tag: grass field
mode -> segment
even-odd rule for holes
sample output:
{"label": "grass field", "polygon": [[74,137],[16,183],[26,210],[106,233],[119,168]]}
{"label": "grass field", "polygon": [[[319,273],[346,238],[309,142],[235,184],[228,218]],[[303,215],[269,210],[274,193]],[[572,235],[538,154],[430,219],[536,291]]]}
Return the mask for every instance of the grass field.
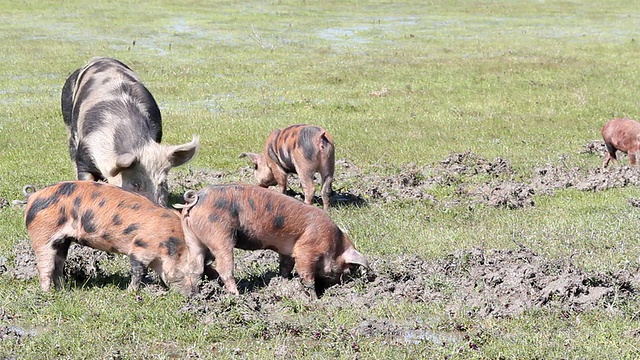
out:
{"label": "grass field", "polygon": [[[202,147],[192,162],[173,171],[206,170],[233,174],[249,164],[237,155],[244,151],[260,151],[269,131],[298,122],[324,126],[334,135],[337,159],[346,159],[368,175],[391,176],[410,166],[433,167],[453,152],[472,152],[488,159],[505,158],[513,169],[510,179],[527,182],[539,166],[594,169],[602,165],[602,157],[579,152],[586,143],[600,139],[601,126],[612,117],[640,118],[640,9],[636,1],[322,1],[103,1],[0,1],[0,199],[20,199],[24,184],[46,185],[74,178],[60,107],[60,93],[66,77],[94,56],[116,57],[138,73],[161,106],[165,144],[185,143],[198,133]],[[448,314],[444,302],[399,302],[382,298],[368,309],[350,305],[314,307],[283,298],[277,324],[253,315],[240,301],[224,294],[210,302],[222,311],[204,316],[187,310],[189,301],[176,293],[128,292],[109,280],[97,286],[74,286],[59,292],[41,293],[37,278],[22,280],[11,275],[17,245],[27,240],[21,206],[0,206],[0,353],[0,358],[363,358],[620,359],[640,358],[640,300],[634,288],[631,296],[583,311],[539,307],[505,318],[471,316],[462,312]],[[463,248],[516,249],[520,243],[548,259],[569,259],[581,270],[609,273],[625,270],[638,277],[640,264],[640,209],[628,203],[640,195],[637,185],[594,192],[560,188],[551,195],[535,194],[535,206],[514,209],[486,206],[443,206],[424,200],[369,201],[367,206],[336,207],[330,213],[335,222],[348,229],[359,250],[378,259],[394,259],[411,254],[433,262]],[[402,324],[418,322],[440,334],[466,333],[467,338],[422,337],[417,341],[355,335],[350,331],[369,318]],[[438,202],[456,198],[456,186],[440,185],[427,190]],[[334,187],[349,191],[353,180],[337,172]],[[128,278],[127,260],[114,259],[114,273]]]}

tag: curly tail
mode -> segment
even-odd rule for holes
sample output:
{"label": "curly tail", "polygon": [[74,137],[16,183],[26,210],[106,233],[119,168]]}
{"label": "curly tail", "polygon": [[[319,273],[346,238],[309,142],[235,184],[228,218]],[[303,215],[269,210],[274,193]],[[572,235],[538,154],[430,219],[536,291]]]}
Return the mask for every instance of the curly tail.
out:
{"label": "curly tail", "polygon": [[36,189],[34,185],[25,185],[22,191],[25,198],[24,200],[17,200],[17,199],[12,201],[12,204],[17,205],[23,205],[27,204],[29,198],[32,194],[36,192]]}
{"label": "curly tail", "polygon": [[194,206],[197,202],[198,200],[198,196],[196,191],[194,190],[187,190],[183,196],[183,198],[185,202],[185,204],[173,204],[173,207],[177,209],[189,209]]}

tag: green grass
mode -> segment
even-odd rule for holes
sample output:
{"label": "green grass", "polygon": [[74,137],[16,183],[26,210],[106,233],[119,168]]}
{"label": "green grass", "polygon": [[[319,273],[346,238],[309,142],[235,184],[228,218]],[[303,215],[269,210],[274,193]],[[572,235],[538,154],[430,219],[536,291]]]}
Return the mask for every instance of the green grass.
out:
{"label": "green grass", "polygon": [[[24,184],[46,185],[74,177],[60,111],[60,91],[67,76],[93,56],[113,56],[132,66],[155,96],[163,113],[165,143],[182,143],[199,133],[202,148],[189,167],[234,172],[248,164],[236,156],[242,151],[259,151],[269,131],[294,123],[311,123],[327,127],[335,137],[337,158],[345,158],[366,171],[381,173],[393,166],[435,164],[452,152],[472,151],[490,159],[500,156],[511,162],[516,178],[528,179],[534,168],[562,160],[573,166],[599,167],[601,159],[577,153],[585,142],[600,138],[600,128],[609,117],[638,117],[640,63],[640,11],[635,1],[431,1],[427,2],[335,1],[160,1],[154,2],[0,1],[0,179],[0,198],[19,200]],[[290,336],[291,329],[268,329],[275,335],[263,339],[260,319],[235,323],[232,315],[247,311],[229,299],[229,311],[206,323],[190,312],[180,312],[186,301],[172,293],[161,297],[143,292],[141,300],[115,286],[76,288],[50,294],[40,293],[37,280],[21,281],[0,275],[0,310],[14,317],[0,321],[34,331],[34,336],[0,341],[0,357],[26,358],[183,358],[197,353],[204,358],[273,358],[282,347],[303,358],[421,358],[636,358],[640,352],[632,330],[638,328],[639,299],[566,317],[552,310],[531,312],[509,319],[478,319],[459,314],[448,316],[439,304],[386,304],[374,309],[332,309],[297,314],[301,336]],[[515,248],[518,242],[549,258],[569,258],[582,269],[609,272],[638,269],[640,209],[629,206],[628,199],[640,196],[637,187],[596,192],[561,190],[553,196],[535,196],[535,207],[511,211],[480,206],[443,207],[424,201],[374,202],[363,208],[347,207],[332,210],[332,217],[349,232],[363,253],[381,257],[413,253],[434,260],[461,248]],[[452,333],[463,323],[480,350],[461,348],[460,342],[440,346],[428,341],[401,345],[377,338],[353,338],[339,327],[351,329],[360,322],[360,313],[409,323],[418,317],[428,319],[436,333]],[[0,256],[12,265],[14,244],[27,238],[20,207],[0,208]],[[447,199],[453,189],[433,189],[437,199]],[[387,87],[388,96],[376,97],[368,94]],[[336,187],[343,181],[337,173]]]}

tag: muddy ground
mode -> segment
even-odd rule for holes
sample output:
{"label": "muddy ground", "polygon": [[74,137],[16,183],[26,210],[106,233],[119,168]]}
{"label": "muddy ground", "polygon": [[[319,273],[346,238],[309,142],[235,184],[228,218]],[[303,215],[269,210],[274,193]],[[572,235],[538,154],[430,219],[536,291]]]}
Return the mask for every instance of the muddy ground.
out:
{"label": "muddy ground", "polygon": [[[325,288],[320,299],[315,301],[309,297],[298,279],[283,279],[277,276],[277,255],[270,251],[238,252],[236,259],[237,276],[241,293],[239,297],[228,296],[216,281],[204,281],[200,294],[187,302],[181,311],[193,312],[204,322],[231,321],[235,324],[261,324],[260,328],[250,327],[256,337],[265,339],[284,333],[294,336],[337,337],[345,341],[354,341],[358,336],[381,337],[400,343],[431,341],[439,343],[465,340],[456,336],[430,333],[428,324],[395,322],[387,319],[363,318],[360,324],[352,329],[341,329],[339,334],[326,334],[314,324],[300,322],[289,314],[301,311],[329,311],[347,306],[355,308],[374,307],[384,302],[440,302],[451,315],[460,314],[482,317],[509,317],[534,308],[552,308],[568,312],[578,312],[634,296],[640,287],[640,272],[586,273],[572,264],[570,259],[549,260],[523,247],[515,250],[489,249],[462,249],[442,259],[428,261],[413,255],[370,257],[371,270],[344,279],[341,283]],[[508,161],[502,158],[490,160],[471,152],[451,154],[438,163],[427,166],[409,165],[402,168],[387,167],[380,172],[392,174],[383,176],[364,172],[348,160],[337,160],[336,184],[343,184],[336,191],[333,200],[336,206],[366,206],[370,203],[409,200],[427,201],[442,206],[483,204],[511,209],[535,206],[534,195],[552,195],[556,190],[571,187],[586,191],[599,191],[609,188],[640,184],[640,173],[625,165],[625,160],[607,170],[548,165],[535,169],[527,181],[518,181]],[[126,287],[129,274],[109,272],[109,264],[115,256],[75,245],[70,251],[66,267],[67,276],[80,285],[112,281]],[[200,188],[209,184],[237,181],[251,182],[252,170],[247,166],[235,174],[203,170],[198,170],[172,175],[173,192],[179,194],[186,189]],[[15,260],[9,264],[6,258],[0,258],[0,275],[24,279],[37,277],[34,256],[26,238],[15,247]],[[594,141],[586,144],[580,152],[586,156],[604,156],[603,142]],[[441,200],[429,194],[429,190],[438,186],[455,186],[455,195]],[[0,326],[0,338],[29,336],[28,332],[12,326]],[[144,291],[162,294],[165,290],[151,277]],[[0,312],[0,324],[10,320],[10,315]],[[630,206],[640,206],[640,200],[631,199]],[[290,184],[299,189],[296,178]]]}

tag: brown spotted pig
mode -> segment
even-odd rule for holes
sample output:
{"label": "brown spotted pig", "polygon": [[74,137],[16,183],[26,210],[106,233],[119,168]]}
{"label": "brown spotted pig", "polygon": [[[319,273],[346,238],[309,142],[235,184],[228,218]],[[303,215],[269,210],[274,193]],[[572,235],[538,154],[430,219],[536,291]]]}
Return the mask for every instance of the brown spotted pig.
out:
{"label": "brown spotted pig", "polygon": [[161,114],[156,101],[135,72],[118,60],[110,58],[94,58],[85,66],[72,73],[66,81],[62,90],[61,101],[62,112],[68,137],[69,152],[71,159],[74,163],[78,180],[103,180],[109,183],[140,194],[166,207],[168,195],[166,180],[170,169],[190,161],[195,155],[199,147],[198,137],[194,136],[192,141],[181,145],[168,145],[160,144],[162,136]]}
{"label": "brown spotted pig", "polygon": [[28,197],[25,215],[25,223],[36,257],[41,289],[49,291],[52,281],[56,288],[61,287],[64,264],[71,241],[107,252],[128,255],[132,269],[130,289],[137,290],[142,278],[150,266],[157,273],[165,284],[176,287],[182,294],[189,295],[196,292],[199,280],[202,275],[203,257],[189,251],[182,228],[180,214],[176,211],[162,207],[140,195],[104,183],[81,181],[69,181],[50,186],[31,194],[25,193]]}
{"label": "brown spotted pig", "polygon": [[323,206],[325,210],[329,209],[335,165],[335,151],[332,137],[324,128],[303,124],[289,126],[283,130],[276,129],[268,136],[263,154],[249,153],[241,153],[240,157],[248,156],[254,164],[256,180],[259,186],[268,187],[277,184],[283,194],[286,194],[288,174],[298,174],[300,179],[306,203],[311,205],[315,191],[313,181],[315,173],[319,172],[321,176]]}
{"label": "brown spotted pig", "polygon": [[607,151],[603,164],[603,168],[606,168],[611,160],[617,161],[616,152],[618,150],[628,154],[631,165],[635,166],[637,161],[637,153],[640,149],[640,123],[631,119],[621,118],[617,118],[607,122],[602,129],[602,134]]}
{"label": "brown spotted pig", "polygon": [[[206,274],[217,272],[229,293],[237,294],[238,290],[233,274],[234,263],[233,256],[233,247],[246,250],[269,249],[275,251],[280,255],[280,275],[286,277],[290,275],[294,267],[307,288],[314,289],[316,279],[335,281],[342,273],[351,271],[351,265],[360,265],[368,268],[368,262],[355,248],[348,236],[338,227],[322,209],[307,205],[293,198],[253,185],[212,185],[197,192],[189,191],[185,194],[186,205],[173,205],[182,209],[183,225],[186,236],[199,240],[215,259],[215,270],[205,269]],[[318,295],[312,290],[311,296]]]}

